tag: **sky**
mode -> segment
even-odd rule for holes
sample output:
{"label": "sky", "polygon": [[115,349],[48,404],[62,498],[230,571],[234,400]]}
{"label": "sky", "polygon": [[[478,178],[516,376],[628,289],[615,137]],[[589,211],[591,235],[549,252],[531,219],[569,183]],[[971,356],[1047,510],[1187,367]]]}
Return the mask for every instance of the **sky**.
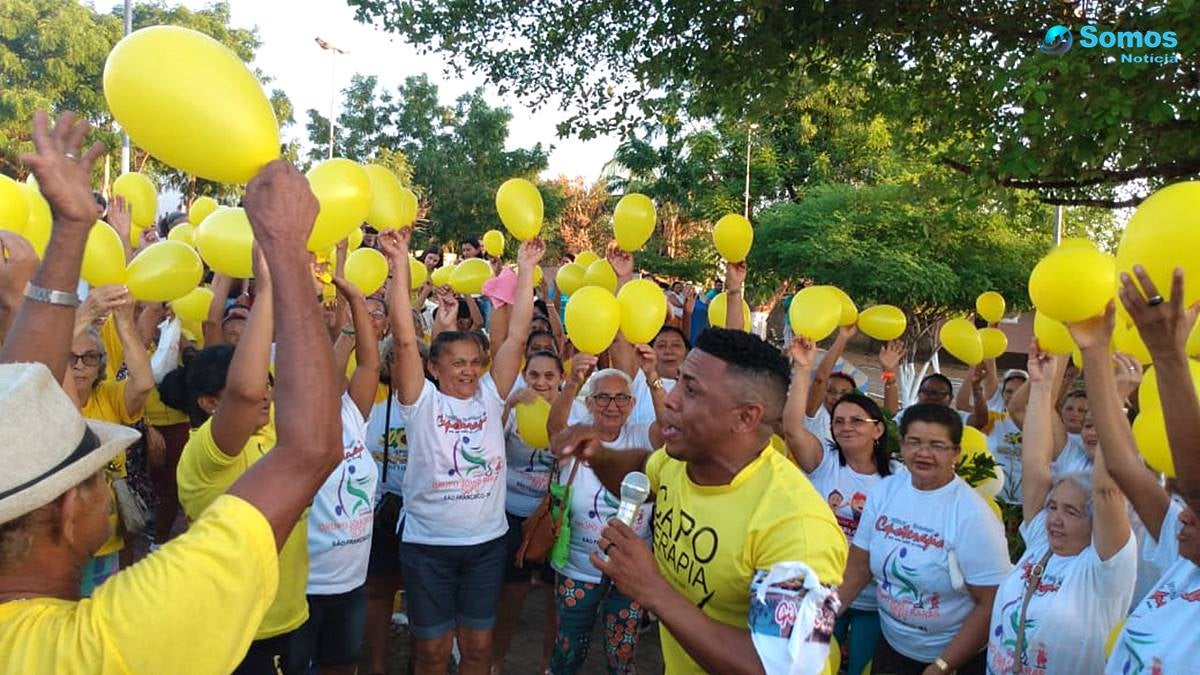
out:
{"label": "sky", "polygon": [[[481,76],[468,74],[466,80],[444,73],[445,57],[437,53],[423,55],[400,37],[354,20],[354,11],[341,0],[229,0],[234,27],[257,27],[262,44],[256,55],[255,65],[275,80],[268,86],[283,89],[294,103],[296,123],[284,132],[285,136],[304,140],[306,111],[313,107],[328,117],[333,75],[339,91],[346,86],[354,73],[377,76],[382,87],[395,88],[408,76],[426,72],[439,87],[439,95],[444,104],[485,83]],[[596,179],[618,145],[615,137],[602,136],[589,141],[556,138],[555,126],[568,115],[551,107],[535,111],[513,96],[501,96],[492,88],[485,87],[485,97],[490,104],[507,106],[514,116],[509,128],[509,148],[529,147],[538,142],[553,147],[544,177],[581,176],[588,180]],[[331,73],[330,54],[315,43],[316,36],[350,53],[336,56],[336,71]],[[207,1],[184,0],[181,4],[197,10],[211,4]]]}

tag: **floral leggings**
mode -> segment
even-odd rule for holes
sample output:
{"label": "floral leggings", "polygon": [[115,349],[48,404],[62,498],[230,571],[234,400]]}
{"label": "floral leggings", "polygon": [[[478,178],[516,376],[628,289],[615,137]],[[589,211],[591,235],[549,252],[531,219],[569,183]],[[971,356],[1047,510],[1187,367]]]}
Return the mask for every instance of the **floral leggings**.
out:
{"label": "floral leggings", "polygon": [[592,583],[576,580],[559,574],[556,590],[556,605],[558,620],[558,629],[549,671],[554,675],[573,675],[581,669],[587,657],[596,616],[603,615],[607,674],[612,675],[626,675],[636,673],[635,650],[639,635],[639,626],[643,611],[640,606],[619,592],[610,582]]}

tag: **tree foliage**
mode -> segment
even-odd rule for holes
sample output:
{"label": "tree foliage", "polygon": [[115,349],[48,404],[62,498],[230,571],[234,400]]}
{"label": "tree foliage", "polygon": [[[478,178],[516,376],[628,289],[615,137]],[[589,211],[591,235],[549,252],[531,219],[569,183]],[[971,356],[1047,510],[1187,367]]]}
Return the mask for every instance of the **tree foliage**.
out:
{"label": "tree foliage", "polygon": [[[572,114],[559,130],[586,138],[609,130],[632,136],[643,121],[670,113],[679,97],[693,118],[722,114],[741,120],[757,120],[786,105],[798,82],[860,84],[864,110],[906,122],[900,130],[909,142],[937,151],[932,157],[977,182],[1032,189],[1047,203],[1109,206],[1128,205],[1165,181],[1200,175],[1200,147],[1191,141],[1200,125],[1200,77],[1197,73],[1200,34],[1193,30],[1197,0],[1135,0],[1113,3],[1030,0],[806,2],[679,0],[647,4],[610,0],[584,2],[479,0],[350,0],[360,18],[401,34],[415,44],[450,55],[453,67],[481,72],[502,91],[514,91],[536,106],[558,102]],[[1059,57],[1036,50],[1047,28],[1060,23],[1077,30],[1088,23],[1102,30],[1177,32],[1176,49],[1129,49],[1129,54],[1181,55],[1176,63],[1121,63],[1119,50],[1076,48]]]}

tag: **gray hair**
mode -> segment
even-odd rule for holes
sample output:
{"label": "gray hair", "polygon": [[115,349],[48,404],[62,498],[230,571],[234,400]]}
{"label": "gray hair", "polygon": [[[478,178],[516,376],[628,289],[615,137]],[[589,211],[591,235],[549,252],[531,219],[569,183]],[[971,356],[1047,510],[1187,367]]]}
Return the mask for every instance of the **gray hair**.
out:
{"label": "gray hair", "polygon": [[613,368],[607,368],[595,372],[589,378],[583,387],[580,394],[584,398],[588,398],[593,394],[598,385],[601,380],[611,377],[618,378],[629,388],[632,394],[632,378],[625,372],[619,369]]}
{"label": "gray hair", "polygon": [[1085,505],[1085,510],[1090,519],[1093,515],[1093,500],[1094,480],[1092,472],[1088,471],[1076,471],[1055,475],[1052,479],[1051,487],[1046,496],[1046,502],[1048,503],[1051,493],[1061,484],[1067,482],[1074,482],[1084,493],[1086,498]]}
{"label": "gray hair", "polygon": [[93,325],[87,325],[82,334],[87,336],[94,341],[100,354],[100,360],[97,379],[93,384],[93,389],[107,378],[107,360],[108,356],[105,343],[98,329]]}

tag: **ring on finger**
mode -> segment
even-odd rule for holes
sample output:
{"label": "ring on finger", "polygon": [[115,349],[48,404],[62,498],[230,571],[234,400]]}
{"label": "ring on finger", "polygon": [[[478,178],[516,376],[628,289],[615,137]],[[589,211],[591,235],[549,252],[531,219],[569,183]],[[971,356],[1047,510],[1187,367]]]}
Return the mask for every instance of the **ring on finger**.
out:
{"label": "ring on finger", "polygon": [[64,155],[69,159],[75,160],[78,159],[77,156],[72,153],[68,152]]}
{"label": "ring on finger", "polygon": [[615,542],[611,542],[611,541],[606,544],[602,550],[606,557],[609,553],[609,550],[615,546]]}
{"label": "ring on finger", "polygon": [[1151,306],[1156,306],[1162,304],[1165,300],[1163,296],[1156,294],[1147,299],[1147,304]]}

